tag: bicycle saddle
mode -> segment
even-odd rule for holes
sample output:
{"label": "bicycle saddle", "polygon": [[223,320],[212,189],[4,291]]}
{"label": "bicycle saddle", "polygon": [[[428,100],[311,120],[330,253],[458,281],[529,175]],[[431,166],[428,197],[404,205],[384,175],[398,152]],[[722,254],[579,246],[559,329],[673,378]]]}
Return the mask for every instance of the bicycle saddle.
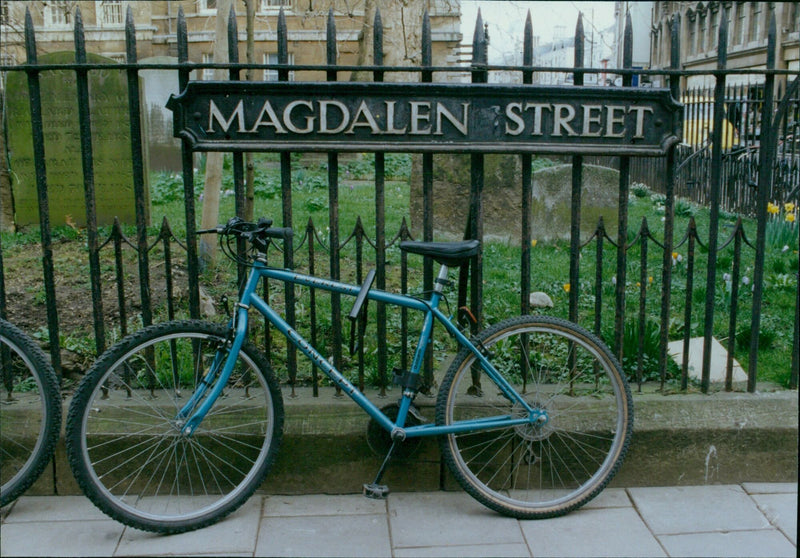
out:
{"label": "bicycle saddle", "polygon": [[404,251],[433,258],[437,263],[451,267],[458,267],[477,254],[481,243],[477,240],[465,240],[454,242],[433,242],[411,241],[404,241],[400,243],[400,249]]}

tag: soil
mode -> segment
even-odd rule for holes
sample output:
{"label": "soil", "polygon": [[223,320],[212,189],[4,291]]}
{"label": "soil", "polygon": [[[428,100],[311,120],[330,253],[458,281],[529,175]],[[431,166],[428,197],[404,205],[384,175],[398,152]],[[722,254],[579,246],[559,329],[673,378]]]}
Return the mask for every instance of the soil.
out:
{"label": "soil", "polygon": [[[94,315],[85,233],[77,239],[54,241],[52,249],[57,317],[61,343],[62,372],[66,377],[81,376],[96,357]],[[2,248],[2,277],[5,285],[6,307],[6,318],[34,338],[49,355],[48,320],[41,243],[28,243]],[[113,243],[101,249],[100,265],[103,325],[107,347],[121,337],[121,313],[125,313],[128,331],[140,327],[141,299],[136,251],[130,246],[123,244],[120,259],[122,267],[122,297],[118,296],[117,274]],[[152,307],[157,309],[165,306],[166,290],[163,255],[158,247],[150,257],[150,275]],[[186,284],[185,261],[180,247],[173,242],[172,271],[176,306],[186,307]]]}

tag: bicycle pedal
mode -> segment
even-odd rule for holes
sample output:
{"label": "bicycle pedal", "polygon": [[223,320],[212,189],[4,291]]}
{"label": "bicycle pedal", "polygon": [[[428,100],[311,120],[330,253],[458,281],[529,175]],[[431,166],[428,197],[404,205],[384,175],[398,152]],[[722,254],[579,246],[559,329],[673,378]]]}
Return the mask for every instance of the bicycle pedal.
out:
{"label": "bicycle pedal", "polygon": [[363,484],[363,495],[367,498],[381,500],[386,499],[390,492],[388,485],[381,485],[372,483],[370,484]]}

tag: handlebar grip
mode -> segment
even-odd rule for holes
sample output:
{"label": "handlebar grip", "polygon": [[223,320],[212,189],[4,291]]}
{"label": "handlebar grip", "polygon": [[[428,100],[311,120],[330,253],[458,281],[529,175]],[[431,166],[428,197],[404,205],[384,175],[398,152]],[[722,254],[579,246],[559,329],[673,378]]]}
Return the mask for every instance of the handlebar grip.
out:
{"label": "handlebar grip", "polygon": [[271,227],[263,230],[262,232],[265,237],[270,238],[281,239],[286,240],[293,237],[293,229],[290,227]]}

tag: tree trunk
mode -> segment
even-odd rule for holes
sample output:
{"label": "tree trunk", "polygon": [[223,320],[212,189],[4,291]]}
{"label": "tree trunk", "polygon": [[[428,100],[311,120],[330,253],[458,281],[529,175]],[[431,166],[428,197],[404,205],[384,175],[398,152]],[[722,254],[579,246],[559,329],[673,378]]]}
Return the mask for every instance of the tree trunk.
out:
{"label": "tree trunk", "polygon": [[[206,157],[206,167],[201,220],[201,230],[216,227],[219,223],[219,204],[222,179],[223,153],[217,152],[209,152]],[[227,34],[227,23],[231,8],[232,0],[217,0],[217,7],[213,63],[225,63],[229,61]],[[198,247],[201,269],[214,266],[216,255],[216,239],[208,235],[199,237]],[[215,74],[215,80],[227,80],[227,70],[216,69]]]}

